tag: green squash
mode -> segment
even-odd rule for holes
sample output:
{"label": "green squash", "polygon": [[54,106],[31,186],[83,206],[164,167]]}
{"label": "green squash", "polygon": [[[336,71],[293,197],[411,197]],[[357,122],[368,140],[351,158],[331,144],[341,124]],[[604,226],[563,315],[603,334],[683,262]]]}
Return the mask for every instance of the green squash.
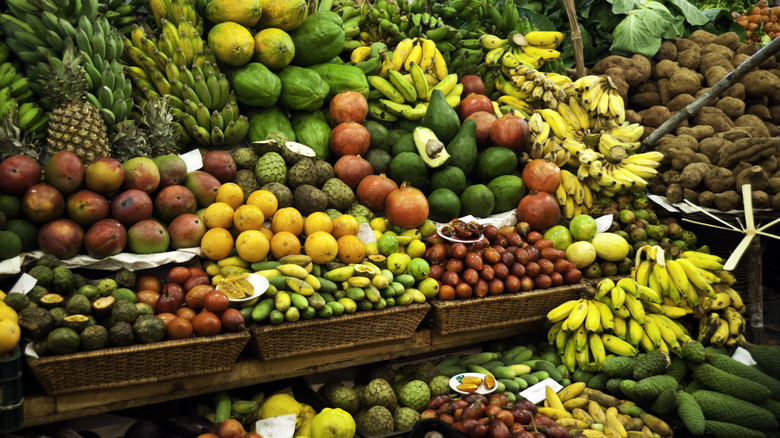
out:
{"label": "green squash", "polygon": [[296,66],[288,66],[279,72],[278,75],[281,80],[282,88],[278,103],[291,109],[305,111],[313,111],[321,108],[329,91],[329,86],[319,75],[316,71]]}
{"label": "green squash", "polygon": [[308,16],[300,27],[290,32],[295,48],[295,55],[291,64],[299,66],[308,66],[327,62],[340,54],[344,47],[345,37],[342,18],[337,14],[330,11],[320,11]]}

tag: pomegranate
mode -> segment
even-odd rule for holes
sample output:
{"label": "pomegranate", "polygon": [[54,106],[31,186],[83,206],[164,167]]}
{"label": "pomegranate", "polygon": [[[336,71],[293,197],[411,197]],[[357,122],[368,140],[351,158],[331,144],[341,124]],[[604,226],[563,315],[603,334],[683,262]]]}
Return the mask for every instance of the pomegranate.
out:
{"label": "pomegranate", "polygon": [[349,155],[363,155],[368,151],[370,144],[370,135],[368,130],[361,124],[353,121],[349,121],[338,124],[331,132],[329,142],[330,149],[338,156]]}
{"label": "pomegranate", "polygon": [[367,115],[368,109],[368,105],[366,97],[356,91],[345,90],[335,95],[329,105],[329,114],[334,123],[338,124],[349,121],[360,123],[364,121]]}
{"label": "pomegranate", "polygon": [[494,145],[508,148],[512,150],[517,150],[521,151],[525,150],[529,140],[529,130],[527,122],[523,118],[509,114],[505,114],[494,122],[490,129],[490,139]]}
{"label": "pomegranate", "polygon": [[470,94],[461,100],[460,104],[458,106],[457,111],[461,121],[468,117],[475,112],[482,111],[492,113],[494,109],[490,98],[482,94]]}
{"label": "pomegranate", "polygon": [[476,140],[479,147],[486,147],[490,145],[490,128],[497,119],[493,112],[483,111],[478,111],[469,115],[466,119],[473,119],[477,123],[476,134]]}
{"label": "pomegranate", "polygon": [[425,196],[421,191],[410,186],[408,182],[403,182],[400,188],[395,190],[388,195],[385,202],[385,214],[392,224],[404,228],[413,228],[421,225],[428,219],[429,208],[427,200]]}
{"label": "pomegranate", "polygon": [[532,229],[541,232],[545,231],[559,222],[561,215],[560,208],[554,196],[547,192],[532,190],[526,196],[521,199],[517,209],[517,215],[518,221],[523,221],[528,223]]}
{"label": "pomegranate", "polygon": [[340,179],[353,189],[357,188],[358,184],[366,177],[373,174],[373,166],[366,160],[358,155],[344,155],[336,161],[333,167],[335,176]]}
{"label": "pomegranate", "polygon": [[521,177],[529,190],[535,190],[554,194],[558,188],[561,182],[561,173],[560,169],[554,162],[542,158],[531,160],[524,168]]}
{"label": "pomegranate", "polygon": [[357,187],[356,194],[358,202],[376,212],[384,212],[385,202],[388,195],[393,191],[398,189],[398,185],[394,181],[383,174],[377,175],[369,175],[360,181]]}
{"label": "pomegranate", "polygon": [[463,85],[463,88],[461,96],[462,99],[470,94],[474,93],[484,95],[486,91],[484,83],[481,77],[476,75],[466,75],[461,78],[459,82]]}

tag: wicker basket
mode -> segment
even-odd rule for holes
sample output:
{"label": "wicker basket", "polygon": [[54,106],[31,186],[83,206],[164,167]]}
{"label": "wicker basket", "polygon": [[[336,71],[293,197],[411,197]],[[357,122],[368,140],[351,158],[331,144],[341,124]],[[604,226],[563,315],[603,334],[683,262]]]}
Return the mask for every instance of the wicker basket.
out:
{"label": "wicker basket", "polygon": [[166,341],[149,344],[110,348],[93,351],[39,358],[27,358],[27,363],[47,394],[53,395],[90,390],[114,388],[214,373],[229,371],[251,337],[247,331],[204,337],[196,337],[187,339]]}
{"label": "wicker basket", "polygon": [[384,342],[409,338],[417,328],[431,307],[426,303],[403,306],[361,312],[324,319],[315,319],[277,325],[254,326],[249,329],[252,335],[251,348],[261,360],[269,360],[311,353],[347,348],[380,342]]}
{"label": "wicker basket", "polygon": [[550,310],[566,301],[577,298],[587,285],[576,284],[541,290],[535,290],[519,293],[508,293],[499,295],[449,301],[431,300],[432,310],[426,319],[426,323],[438,333],[444,335],[472,330],[476,328],[496,328],[516,324],[537,321],[543,322]]}

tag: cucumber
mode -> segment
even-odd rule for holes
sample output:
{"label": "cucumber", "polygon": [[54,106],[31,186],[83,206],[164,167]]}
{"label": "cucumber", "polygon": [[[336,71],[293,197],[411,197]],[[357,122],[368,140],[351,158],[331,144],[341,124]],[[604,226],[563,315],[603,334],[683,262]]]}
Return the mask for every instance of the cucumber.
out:
{"label": "cucumber", "polygon": [[479,365],[473,364],[465,366],[469,372],[479,373],[493,376],[492,372],[489,370]]}
{"label": "cucumber", "polygon": [[467,366],[472,365],[483,365],[489,362],[495,358],[494,353],[490,352],[482,352],[474,354],[465,356],[461,358],[460,363]]}
{"label": "cucumber", "polygon": [[518,377],[520,378],[526,381],[526,382],[528,386],[532,386],[538,383],[539,383],[539,379],[532,373],[528,374],[526,374]]}
{"label": "cucumber", "polygon": [[536,371],[530,374],[534,375],[539,381],[540,381],[544,380],[550,377],[549,373],[545,371]]}
{"label": "cucumber", "polygon": [[464,366],[456,364],[452,364],[454,365],[449,365],[445,366],[437,365],[437,367],[442,375],[449,377],[451,377],[464,372],[465,370]]}
{"label": "cucumber", "polygon": [[277,261],[261,261],[251,264],[251,269],[255,272],[266,270],[273,269],[282,264]]}
{"label": "cucumber", "polygon": [[492,371],[497,367],[504,366],[503,362],[499,360],[492,360],[482,365],[485,368]]}
{"label": "cucumber", "polygon": [[230,418],[232,403],[230,397],[227,393],[223,391],[218,391],[214,396],[215,409],[214,413],[215,417],[215,422],[221,422],[226,420]]}
{"label": "cucumber", "polygon": [[506,388],[503,382],[499,381],[496,381],[496,391],[499,392],[505,392],[506,390]]}
{"label": "cucumber", "polygon": [[274,309],[275,303],[274,298],[264,298],[257,303],[254,307],[251,314],[252,321],[258,323],[263,321],[269,317],[270,312]]}
{"label": "cucumber", "polygon": [[505,366],[499,366],[492,369],[491,370],[497,379],[512,379],[516,377],[516,373],[510,368]]}
{"label": "cucumber", "polygon": [[559,382],[563,379],[563,375],[557,369],[555,364],[552,363],[545,360],[540,360],[536,362],[536,369],[542,371],[546,371],[550,377]]}
{"label": "cucumber", "polygon": [[506,389],[504,390],[507,392],[516,392],[520,390],[520,385],[513,379],[504,379],[500,378],[496,381],[504,385]]}
{"label": "cucumber", "polygon": [[528,386],[528,382],[520,377],[516,377],[513,379],[519,386],[519,390],[523,390],[527,388]]}

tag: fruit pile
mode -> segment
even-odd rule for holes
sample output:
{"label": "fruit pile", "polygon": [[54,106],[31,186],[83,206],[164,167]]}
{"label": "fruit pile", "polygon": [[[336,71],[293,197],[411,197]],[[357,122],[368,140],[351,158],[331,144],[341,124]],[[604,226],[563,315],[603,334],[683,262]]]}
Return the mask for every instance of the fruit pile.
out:
{"label": "fruit pile", "polygon": [[0,301],[0,332],[3,334],[2,339],[2,344],[0,344],[0,358],[4,358],[10,356],[18,344],[21,338],[21,333],[18,321],[18,315],[15,309],[5,302],[7,295],[3,291],[2,294],[2,301]]}
{"label": "fruit pile", "polygon": [[741,12],[733,11],[732,16],[737,24],[746,28],[746,40],[756,43],[760,43],[763,36],[773,39],[777,36],[780,29],[777,23],[780,12],[780,8],[774,7],[770,7],[767,1],[763,0],[758,2],[751,8]]}

